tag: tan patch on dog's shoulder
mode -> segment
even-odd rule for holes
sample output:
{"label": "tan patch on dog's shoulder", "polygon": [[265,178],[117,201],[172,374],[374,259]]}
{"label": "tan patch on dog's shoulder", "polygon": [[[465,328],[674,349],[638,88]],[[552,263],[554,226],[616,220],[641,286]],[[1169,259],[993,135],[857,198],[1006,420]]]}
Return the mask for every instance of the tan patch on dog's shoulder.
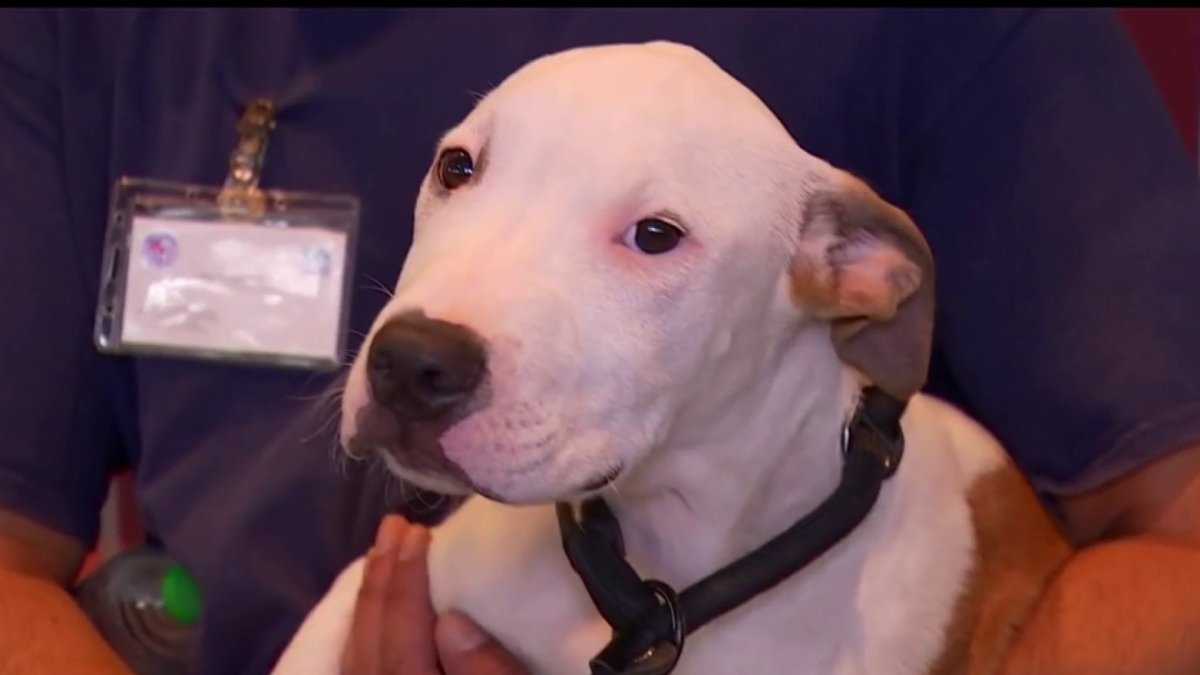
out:
{"label": "tan patch on dog's shoulder", "polygon": [[1000,672],[1015,639],[1047,585],[1072,553],[1072,547],[1063,533],[1044,508],[1026,479],[1009,461],[1001,467],[981,476],[968,492],[968,500],[976,537],[976,552],[967,583],[948,625],[945,646],[928,675],[993,675]]}

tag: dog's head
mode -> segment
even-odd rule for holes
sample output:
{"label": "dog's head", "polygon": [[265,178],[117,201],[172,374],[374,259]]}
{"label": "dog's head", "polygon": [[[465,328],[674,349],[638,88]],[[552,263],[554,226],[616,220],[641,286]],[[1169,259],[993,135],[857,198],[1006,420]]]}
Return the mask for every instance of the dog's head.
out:
{"label": "dog's head", "polygon": [[394,472],[422,487],[451,494],[473,491],[512,503],[547,501],[595,491],[663,446],[682,428],[705,424],[753,382],[790,375],[770,371],[780,349],[804,349],[809,360],[838,362],[899,397],[919,389],[926,372],[932,317],[932,264],[927,246],[909,219],[850,176],[801,150],[762,101],[702,54],[686,46],[658,43],[580,48],[535,60],[509,77],[442,139],[416,203],[414,240],[392,299],[375,322],[351,370],[343,406],[342,443],[352,450],[381,452]]}

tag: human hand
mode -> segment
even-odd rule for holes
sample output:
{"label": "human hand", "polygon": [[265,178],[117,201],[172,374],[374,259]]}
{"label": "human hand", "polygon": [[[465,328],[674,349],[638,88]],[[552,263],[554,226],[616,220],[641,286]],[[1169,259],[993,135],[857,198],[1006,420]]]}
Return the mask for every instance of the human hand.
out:
{"label": "human hand", "polygon": [[387,515],[381,522],[374,547],[367,555],[349,637],[342,657],[342,675],[526,675],[526,671],[511,654],[461,613],[452,612],[436,617],[429,596],[427,562],[429,531],[425,528],[408,522],[399,515]]}

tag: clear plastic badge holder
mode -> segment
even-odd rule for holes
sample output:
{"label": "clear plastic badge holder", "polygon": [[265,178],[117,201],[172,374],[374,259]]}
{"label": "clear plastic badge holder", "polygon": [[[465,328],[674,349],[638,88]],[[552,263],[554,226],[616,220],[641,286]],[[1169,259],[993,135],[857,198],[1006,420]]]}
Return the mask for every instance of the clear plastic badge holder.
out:
{"label": "clear plastic badge holder", "polygon": [[97,346],[106,353],[155,354],[290,366],[322,370],[337,368],[343,361],[349,295],[359,211],[357,200],[349,196],[262,191],[262,211],[227,210],[218,201],[220,189],[127,179],[116,185],[108,231],[96,331]]}
{"label": "clear plastic badge holder", "polygon": [[223,187],[196,186],[141,179],[122,179],[115,187],[108,226],[94,338],[100,351],[112,354],[148,354],[328,370],[342,365],[359,213],[358,199],[351,195],[301,193],[259,189],[256,183],[266,146],[266,133],[273,125],[272,108],[255,120],[252,107],[238,127],[243,137],[231,159],[230,177]]}

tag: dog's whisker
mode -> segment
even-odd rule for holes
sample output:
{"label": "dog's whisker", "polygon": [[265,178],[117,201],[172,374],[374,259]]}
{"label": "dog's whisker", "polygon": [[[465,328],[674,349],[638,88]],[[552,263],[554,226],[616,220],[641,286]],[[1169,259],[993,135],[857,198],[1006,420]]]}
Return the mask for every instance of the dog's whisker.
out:
{"label": "dog's whisker", "polygon": [[412,516],[424,516],[436,511],[445,503],[446,499],[445,495],[437,495],[432,501],[429,497],[430,493],[421,490],[407,481],[393,475],[389,474],[390,479],[387,483],[388,487],[394,486],[399,492],[399,501],[404,504]]}
{"label": "dog's whisker", "polygon": [[343,368],[339,369],[333,380],[318,391],[312,394],[306,395],[292,395],[288,397],[290,400],[302,402],[318,401],[336,394],[345,388],[349,373],[348,369]]}
{"label": "dog's whisker", "polygon": [[[307,443],[328,432],[336,426],[340,416],[340,411],[334,410],[326,415],[324,421],[310,434],[301,439],[301,443]],[[332,440],[335,446],[337,443],[336,439]]]}
{"label": "dog's whisker", "polygon": [[345,393],[346,384],[344,376],[339,378],[323,391],[313,397],[308,397],[307,401],[312,404],[313,416],[322,420],[310,433],[301,439],[301,443],[306,443],[327,432],[335,425],[340,415],[341,403]]}
{"label": "dog's whisker", "polygon": [[468,90],[468,96],[473,99],[475,103],[477,103],[487,96],[487,92],[495,88],[494,83],[489,83],[487,89],[474,89]]}
{"label": "dog's whisker", "polygon": [[348,475],[351,462],[365,461],[364,458],[354,456],[344,450],[341,444],[339,435],[335,433],[330,435],[326,449],[330,461],[343,477]]}
{"label": "dog's whisker", "polygon": [[367,333],[354,330],[347,331],[360,339],[358,344],[347,348],[344,360],[341,364],[345,371],[347,378],[350,369],[353,365],[354,361],[366,346]]}
{"label": "dog's whisker", "polygon": [[380,469],[384,471],[383,490],[383,500],[385,504],[392,504],[392,494],[393,490],[399,490],[401,502],[403,499],[404,486],[388,471],[386,471],[386,466],[381,462],[377,462],[373,468]]}
{"label": "dog's whisker", "polygon": [[431,501],[427,495],[430,494],[415,489],[411,486],[408,486],[415,492],[415,497],[413,500],[416,514],[421,515],[425,515],[437,511],[447,500],[447,496],[439,494]]}
{"label": "dog's whisker", "polygon": [[355,460],[346,453],[341,451],[340,447],[336,443],[332,443],[329,448],[330,458],[335,470],[343,477],[349,476],[349,470],[350,462]]}
{"label": "dog's whisker", "polygon": [[365,288],[382,292],[390,301],[394,296],[394,291],[378,280],[370,275],[365,275],[366,279],[371,283]]}
{"label": "dog's whisker", "polygon": [[384,495],[385,502],[392,503],[391,497],[393,489],[398,491],[397,497],[400,504],[404,504],[407,510],[413,515],[420,516],[429,514],[441,508],[446,502],[448,498],[444,495],[423,491],[408,481],[391,473],[382,462],[375,466],[385,472]]}

